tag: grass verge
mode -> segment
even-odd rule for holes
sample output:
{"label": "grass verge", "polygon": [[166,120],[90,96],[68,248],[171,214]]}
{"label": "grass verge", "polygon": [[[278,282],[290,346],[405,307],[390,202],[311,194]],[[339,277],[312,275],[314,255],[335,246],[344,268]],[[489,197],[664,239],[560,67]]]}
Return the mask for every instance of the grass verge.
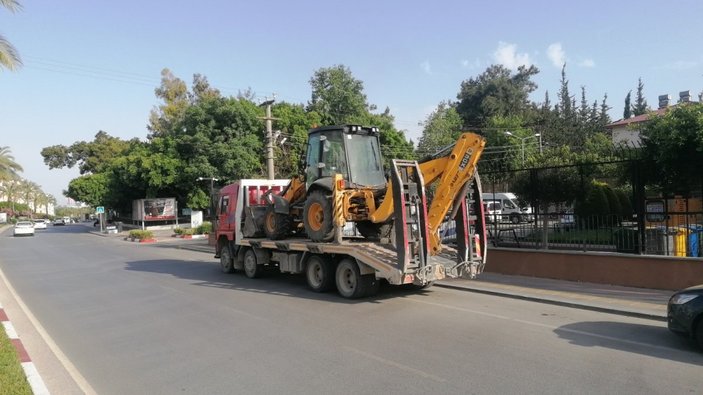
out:
{"label": "grass verge", "polygon": [[0,325],[0,394],[32,395],[31,387],[27,381],[24,371],[20,363],[13,345],[5,332],[4,328]]}

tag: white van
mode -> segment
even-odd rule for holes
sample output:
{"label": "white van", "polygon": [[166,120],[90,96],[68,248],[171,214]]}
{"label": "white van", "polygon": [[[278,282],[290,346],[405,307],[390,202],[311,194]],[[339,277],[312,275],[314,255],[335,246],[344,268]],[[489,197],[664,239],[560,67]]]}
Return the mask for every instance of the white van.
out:
{"label": "white van", "polygon": [[529,208],[520,207],[516,196],[514,193],[506,192],[484,192],[482,195],[482,199],[485,203],[492,202],[496,202],[500,203],[501,217],[501,222],[510,222],[514,224],[517,224],[521,222],[534,222],[534,217],[531,209]]}

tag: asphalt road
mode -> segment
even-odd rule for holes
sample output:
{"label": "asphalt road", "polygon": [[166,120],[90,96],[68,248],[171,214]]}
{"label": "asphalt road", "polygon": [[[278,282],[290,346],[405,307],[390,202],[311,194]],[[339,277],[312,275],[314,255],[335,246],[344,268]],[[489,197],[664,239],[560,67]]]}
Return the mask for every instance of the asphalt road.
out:
{"label": "asphalt road", "polygon": [[[316,294],[306,289],[303,277],[278,274],[252,281],[240,274],[224,275],[211,255],[159,245],[142,245],[88,234],[89,226],[79,224],[47,229],[33,238],[13,238],[9,232],[0,235],[0,265],[9,281],[49,334],[98,394],[344,393],[365,394],[392,393],[637,393],[698,393],[703,387],[703,353],[695,352],[688,342],[669,333],[664,323],[440,288],[415,292],[385,286],[376,298],[349,302],[334,294]],[[52,375],[38,366],[43,376]]]}

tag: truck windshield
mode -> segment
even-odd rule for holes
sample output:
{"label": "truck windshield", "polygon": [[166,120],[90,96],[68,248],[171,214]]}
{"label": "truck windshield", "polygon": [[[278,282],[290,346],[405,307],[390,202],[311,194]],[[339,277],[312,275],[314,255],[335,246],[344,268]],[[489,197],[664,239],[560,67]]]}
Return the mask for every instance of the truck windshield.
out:
{"label": "truck windshield", "polygon": [[376,136],[357,134],[346,134],[346,139],[349,162],[349,166],[351,181],[357,184],[367,186],[377,186],[384,185],[386,181],[384,175],[383,168],[378,140]]}

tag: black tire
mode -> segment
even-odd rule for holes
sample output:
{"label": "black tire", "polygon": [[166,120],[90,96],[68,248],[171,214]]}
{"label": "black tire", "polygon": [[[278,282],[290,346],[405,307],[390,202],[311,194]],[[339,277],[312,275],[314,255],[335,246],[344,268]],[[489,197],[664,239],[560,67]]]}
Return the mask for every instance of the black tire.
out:
{"label": "black tire", "polygon": [[389,238],[392,231],[392,223],[374,223],[370,221],[360,221],[355,224],[358,231],[365,239],[373,241],[377,241],[383,238]]}
{"label": "black tire", "polygon": [[334,237],[332,205],[331,198],[322,191],[316,190],[310,193],[305,202],[303,217],[303,221],[306,233],[311,240],[317,242],[322,242],[331,241]]}
{"label": "black tire", "polygon": [[292,220],[290,215],[285,214],[275,213],[273,205],[268,205],[264,220],[264,230],[267,237],[272,240],[278,240],[283,239],[290,235],[292,227]]}
{"label": "black tire", "polygon": [[349,299],[354,299],[363,297],[367,295],[367,289],[369,285],[369,281],[362,277],[357,263],[352,259],[347,258],[340,261],[335,272],[335,281],[339,294],[343,297]]}
{"label": "black tire", "polygon": [[373,274],[363,275],[362,280],[364,284],[365,290],[364,297],[368,297],[376,295],[380,289],[380,285],[381,281]]}
{"label": "black tire", "polygon": [[703,351],[703,317],[699,318],[696,326],[695,331],[694,338],[700,350]]}
{"label": "black tire", "polygon": [[306,266],[306,279],[309,287],[316,292],[327,292],[334,288],[335,284],[335,269],[333,264],[322,257],[318,255],[313,255],[308,258]]}
{"label": "black tire", "polygon": [[513,224],[519,224],[520,222],[520,216],[516,214],[512,214],[510,217],[510,222]]}
{"label": "black tire", "polygon": [[262,265],[258,265],[256,254],[253,249],[247,248],[244,254],[244,261],[243,263],[244,273],[247,277],[252,279],[260,277],[263,271]]}
{"label": "black tire", "polygon": [[232,256],[230,249],[228,245],[224,245],[221,249],[220,254],[220,260],[221,270],[225,273],[234,273],[234,264]]}

